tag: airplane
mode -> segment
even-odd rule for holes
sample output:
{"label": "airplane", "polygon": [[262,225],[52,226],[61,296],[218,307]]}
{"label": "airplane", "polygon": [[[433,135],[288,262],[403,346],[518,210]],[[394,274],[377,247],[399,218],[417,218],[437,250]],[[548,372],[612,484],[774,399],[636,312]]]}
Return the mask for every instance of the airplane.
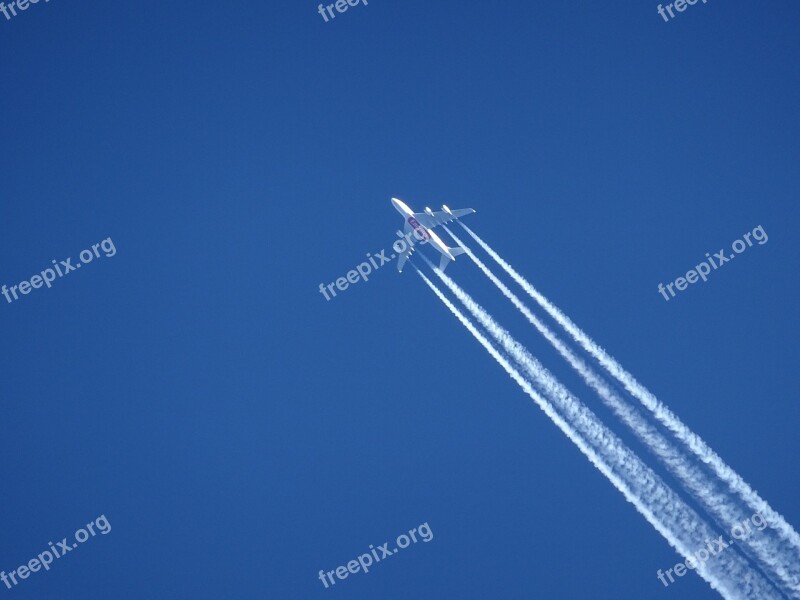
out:
{"label": "airplane", "polygon": [[472,208],[451,210],[446,205],[442,205],[442,211],[433,211],[427,206],[424,213],[414,213],[403,201],[393,197],[391,201],[396,210],[404,217],[405,249],[399,253],[397,267],[401,273],[405,263],[414,251],[414,240],[431,243],[442,255],[439,266],[440,270],[444,271],[448,264],[465,251],[461,247],[449,248],[432,229],[437,226],[450,222],[459,218],[477,212]]}

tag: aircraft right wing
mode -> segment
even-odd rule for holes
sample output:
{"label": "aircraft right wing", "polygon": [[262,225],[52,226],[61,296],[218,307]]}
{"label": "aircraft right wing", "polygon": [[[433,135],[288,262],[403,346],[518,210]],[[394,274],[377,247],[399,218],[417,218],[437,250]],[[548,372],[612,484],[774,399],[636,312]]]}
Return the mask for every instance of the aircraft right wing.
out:
{"label": "aircraft right wing", "polygon": [[437,211],[429,213],[425,212],[421,213],[414,213],[413,215],[422,226],[431,229],[439,225],[445,224],[464,216],[475,213],[475,209],[468,208],[464,209],[459,209],[444,211]]}

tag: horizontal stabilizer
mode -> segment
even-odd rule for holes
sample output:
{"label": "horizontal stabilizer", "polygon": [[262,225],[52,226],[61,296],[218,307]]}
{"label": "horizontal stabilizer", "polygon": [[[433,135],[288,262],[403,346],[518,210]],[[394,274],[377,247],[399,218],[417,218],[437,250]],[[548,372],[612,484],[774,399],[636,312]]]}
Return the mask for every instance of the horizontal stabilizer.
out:
{"label": "horizontal stabilizer", "polygon": [[450,255],[442,254],[440,261],[439,268],[443,273],[448,264],[454,260],[454,257],[463,254],[464,252],[463,248],[459,247],[453,248],[447,248]]}

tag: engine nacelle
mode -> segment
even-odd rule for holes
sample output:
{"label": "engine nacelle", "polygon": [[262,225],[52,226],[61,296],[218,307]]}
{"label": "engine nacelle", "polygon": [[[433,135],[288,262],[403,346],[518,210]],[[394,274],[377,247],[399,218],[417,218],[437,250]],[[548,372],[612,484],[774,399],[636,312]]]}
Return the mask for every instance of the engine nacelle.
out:
{"label": "engine nacelle", "polygon": [[433,215],[433,213],[430,207],[425,207],[425,212],[429,215]]}
{"label": "engine nacelle", "polygon": [[451,215],[452,215],[452,213],[450,209],[445,205],[442,205],[442,210]]}

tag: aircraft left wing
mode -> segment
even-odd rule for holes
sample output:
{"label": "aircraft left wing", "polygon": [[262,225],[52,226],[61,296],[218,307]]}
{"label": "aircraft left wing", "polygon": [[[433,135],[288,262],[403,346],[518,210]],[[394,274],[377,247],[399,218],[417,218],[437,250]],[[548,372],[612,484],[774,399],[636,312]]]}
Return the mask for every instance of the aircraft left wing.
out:
{"label": "aircraft left wing", "polygon": [[450,210],[443,206],[447,210],[439,211],[435,211],[412,214],[422,226],[431,229],[439,225],[445,224],[464,216],[477,212],[471,208]]}
{"label": "aircraft left wing", "polygon": [[399,272],[402,272],[404,266],[406,262],[413,253],[415,248],[409,244],[405,251],[398,256],[397,268]]}

